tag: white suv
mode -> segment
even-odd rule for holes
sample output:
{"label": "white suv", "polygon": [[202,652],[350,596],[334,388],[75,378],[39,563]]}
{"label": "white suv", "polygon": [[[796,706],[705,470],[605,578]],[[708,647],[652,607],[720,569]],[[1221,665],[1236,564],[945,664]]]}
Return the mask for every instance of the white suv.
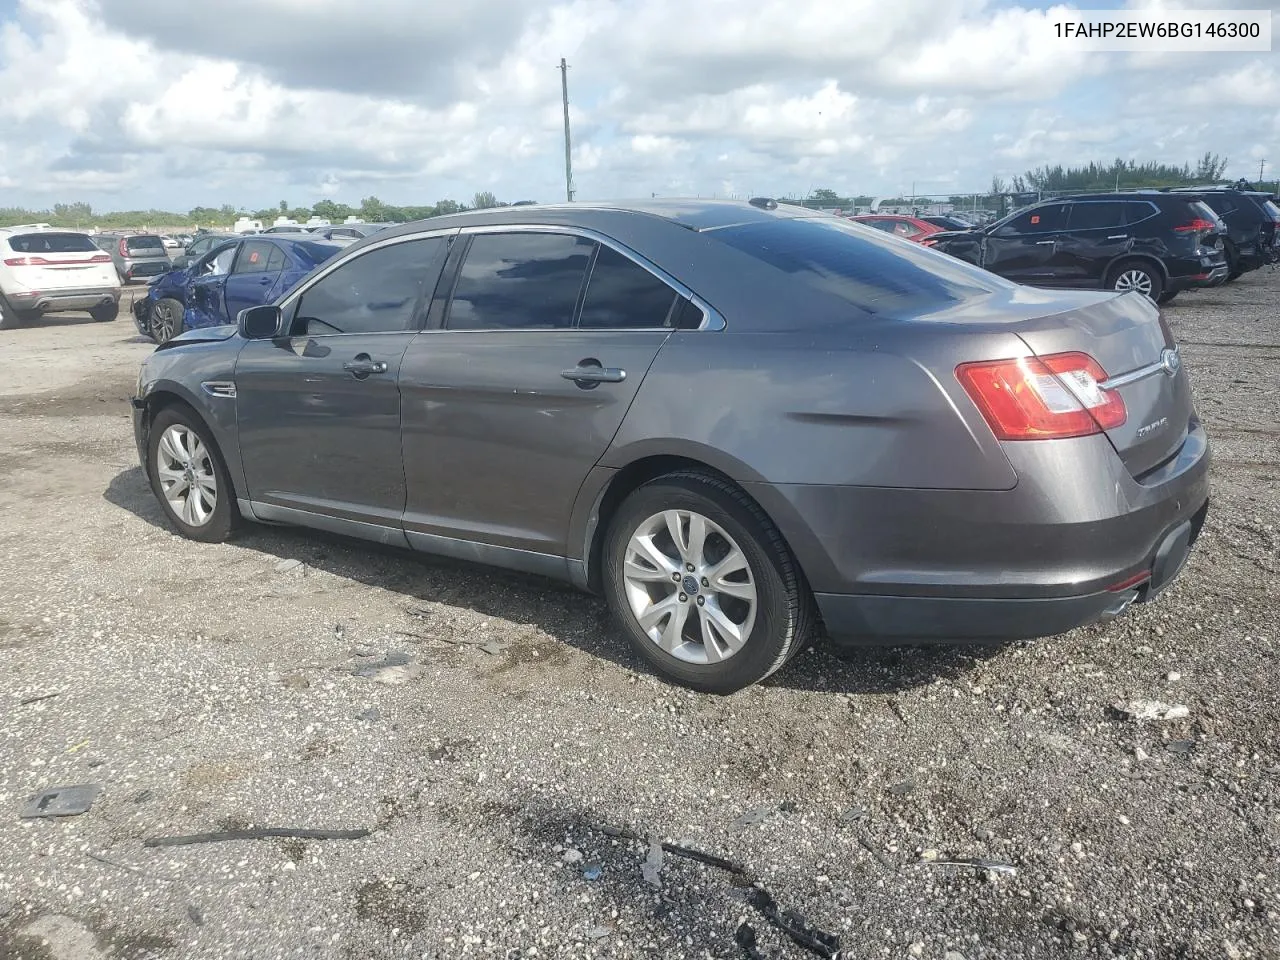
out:
{"label": "white suv", "polygon": [[111,321],[118,315],[121,284],[110,255],[101,251],[86,233],[55,229],[45,223],[0,228],[0,328],[10,328],[50,311],[86,310],[95,321]]}

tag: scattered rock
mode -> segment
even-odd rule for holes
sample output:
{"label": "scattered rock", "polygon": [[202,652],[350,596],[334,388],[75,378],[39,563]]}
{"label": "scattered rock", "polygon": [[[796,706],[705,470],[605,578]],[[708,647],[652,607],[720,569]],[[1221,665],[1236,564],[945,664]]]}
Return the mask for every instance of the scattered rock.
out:
{"label": "scattered rock", "polygon": [[916,785],[915,780],[906,780],[895,784],[888,787],[887,792],[893,796],[904,796],[911,793],[915,789]]}
{"label": "scattered rock", "polygon": [[572,848],[568,848],[562,853],[562,858],[565,863],[574,864],[583,860],[583,854],[579,851]]}
{"label": "scattered rock", "polygon": [[1182,755],[1187,755],[1194,751],[1196,744],[1194,740],[1178,740],[1167,743],[1165,748],[1170,752]]}
{"label": "scattered rock", "polygon": [[1149,759],[1149,755],[1140,746],[1135,748],[1135,759],[1139,762],[1144,762]]}
{"label": "scattered rock", "polygon": [[1186,706],[1178,704],[1169,704],[1156,700],[1144,700],[1140,699],[1127,702],[1118,702],[1112,706],[1115,713],[1124,718],[1139,722],[1150,720],[1166,720],[1170,721],[1188,718],[1191,712]]}
{"label": "scattered rock", "polygon": [[757,807],[745,813],[734,819],[729,825],[730,831],[738,831],[755,824],[761,822],[778,811],[778,807],[774,805]]}
{"label": "scattered rock", "polygon": [[587,936],[590,940],[599,940],[608,937],[612,931],[608,926],[598,926],[588,931]]}
{"label": "scattered rock", "polygon": [[359,713],[356,719],[373,722],[379,720],[381,717],[381,711],[376,707],[372,707]]}
{"label": "scattered rock", "polygon": [[982,842],[988,842],[992,840],[994,836],[993,832],[989,829],[985,827],[976,827],[974,830],[974,835],[976,839]]}
{"label": "scattered rock", "polygon": [[847,824],[852,823],[862,818],[866,813],[865,807],[855,806],[847,809],[841,813],[838,819],[841,824]]}
{"label": "scattered rock", "polygon": [[961,952],[953,950],[948,950],[945,954],[945,960],[966,960],[965,956]]}
{"label": "scattered rock", "polygon": [[204,926],[204,916],[200,908],[194,905],[188,905],[186,909],[187,915],[191,922],[197,926]]}
{"label": "scattered rock", "polygon": [[663,863],[664,855],[661,841],[654,835],[649,841],[649,849],[645,861],[642,865],[641,871],[644,882],[655,888],[661,889],[661,881],[660,874]]}
{"label": "scattered rock", "polygon": [[1178,682],[1182,679],[1180,673],[1176,671],[1170,671],[1167,675],[1168,682]]}
{"label": "scattered rock", "polygon": [[915,941],[909,946],[908,951],[911,957],[923,957],[925,946],[922,941]]}

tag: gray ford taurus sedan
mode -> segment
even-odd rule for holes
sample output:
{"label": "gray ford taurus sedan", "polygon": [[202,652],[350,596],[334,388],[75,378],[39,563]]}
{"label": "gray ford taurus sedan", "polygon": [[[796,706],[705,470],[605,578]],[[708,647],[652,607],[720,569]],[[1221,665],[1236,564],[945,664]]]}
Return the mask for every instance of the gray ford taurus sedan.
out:
{"label": "gray ford taurus sedan", "polygon": [[137,447],[154,491],[176,530],[199,541],[222,541],[244,520],[294,524],[564,579],[605,596],[637,651],[669,678],[705,691],[732,692],[775,672],[820,628],[843,642],[996,640],[1051,635],[1112,615],[1159,592],[1179,571],[1208,511],[1208,446],[1173,339],[1154,306],[1138,293],[1051,292],[1018,286],[955,259],[838,218],[763,201],[524,206],[441,217],[386,230],[348,247],[275,304],[242,311],[238,326],[196,330],[166,343],[144,362],[134,403]]}

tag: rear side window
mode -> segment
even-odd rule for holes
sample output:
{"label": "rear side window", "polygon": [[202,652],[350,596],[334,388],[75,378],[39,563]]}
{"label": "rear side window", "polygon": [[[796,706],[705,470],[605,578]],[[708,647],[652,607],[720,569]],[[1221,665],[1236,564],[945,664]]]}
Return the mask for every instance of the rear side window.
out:
{"label": "rear side window", "polygon": [[146,254],[159,253],[165,253],[162,239],[157,236],[137,236],[128,238],[126,242],[126,247],[129,252]]}
{"label": "rear side window", "polygon": [[838,297],[874,315],[897,319],[944,308],[948,305],[1013,287],[1012,283],[964,262],[915,244],[903,244],[837,218],[816,217],[768,221],[717,230],[706,235],[789,274],[812,287]]}
{"label": "rear side window", "polygon": [[417,308],[424,294],[433,291],[442,267],[447,244],[443,236],[407,241],[367,252],[343,263],[308,289],[301,297],[293,325],[294,334],[318,335],[352,333],[399,332],[417,329]]}
{"label": "rear side window", "polygon": [[1236,209],[1236,205],[1232,202],[1231,198],[1224,194],[1206,194],[1203,199],[1204,202],[1220,215],[1229,213]]}
{"label": "rear side window", "polygon": [[579,321],[579,327],[593,329],[632,329],[659,328],[667,325],[676,299],[675,291],[661,280],[627,257],[607,246],[601,244],[589,279]]}
{"label": "rear side window", "polygon": [[23,253],[51,253],[96,252],[97,248],[89,235],[72,233],[43,232],[10,237],[8,242],[13,251]]}
{"label": "rear side window", "polygon": [[1124,226],[1124,206],[1122,202],[1102,201],[1087,201],[1070,204],[1068,229],[1075,230],[1101,229]]}
{"label": "rear side window", "polygon": [[233,270],[234,274],[257,273],[268,272],[268,264],[272,251],[277,249],[274,244],[263,241],[249,240],[244,243]]}
{"label": "rear side window", "polygon": [[286,264],[286,257],[282,250],[276,245],[271,245],[271,249],[266,266],[265,272],[272,273],[278,273],[283,270]]}
{"label": "rear side window", "polygon": [[1280,221],[1280,207],[1274,202],[1270,200],[1263,200],[1262,206],[1265,212],[1271,217],[1273,221]]}
{"label": "rear side window", "polygon": [[553,329],[570,327],[594,242],[570,235],[542,233],[509,233],[474,235],[457,279],[446,325],[450,330],[500,329]]}
{"label": "rear side window", "polygon": [[320,265],[338,253],[341,248],[337,246],[321,242],[306,241],[293,244],[292,247],[296,255],[305,262],[309,262],[313,266]]}
{"label": "rear side window", "polygon": [[1124,203],[1127,223],[1131,225],[1144,221],[1157,214],[1158,210],[1152,203],[1145,201],[1128,201]]}

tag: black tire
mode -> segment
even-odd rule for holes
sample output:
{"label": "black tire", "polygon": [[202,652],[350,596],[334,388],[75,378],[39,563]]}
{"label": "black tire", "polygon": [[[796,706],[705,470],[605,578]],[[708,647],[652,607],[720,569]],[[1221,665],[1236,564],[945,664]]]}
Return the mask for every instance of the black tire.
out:
{"label": "black tire", "polygon": [[118,317],[119,311],[119,305],[117,301],[112,301],[92,308],[88,311],[92,319],[97,322],[109,322],[114,320]]}
{"label": "black tire", "polygon": [[[711,475],[692,471],[666,475],[640,486],[623,501],[609,524],[603,551],[603,584],[607,602],[637,653],[668,679],[699,691],[721,694],[734,693],[771,675],[802,649],[814,630],[814,602],[796,561],[774,525],[754,501],[732,483]],[[647,520],[670,509],[698,513],[728,534],[744,554],[756,592],[756,613],[751,627],[738,651],[714,663],[695,663],[666,652],[643,630],[629,602],[623,574],[627,547],[633,535]],[[684,630],[702,632],[698,617],[689,617]],[[690,612],[698,598],[689,593]]]}
{"label": "black tire", "polygon": [[[235,502],[235,495],[224,460],[207,427],[189,406],[176,404],[164,408],[157,414],[150,427],[147,450],[147,473],[152,488],[170,525],[183,536],[193,540],[210,543],[226,541],[239,525],[240,518]],[[167,496],[161,477],[161,444],[168,430],[173,427],[184,428],[200,440],[204,454],[199,463],[193,465],[195,473],[216,480],[216,495],[212,511],[203,522],[191,523],[177,511]]]}
{"label": "black tire", "polygon": [[1122,289],[1121,282],[1127,275],[1140,274],[1145,276],[1151,290],[1147,295],[1152,301],[1159,303],[1164,292],[1165,284],[1159,269],[1150,262],[1143,260],[1125,260],[1113,267],[1108,276],[1107,285],[1109,289]]}
{"label": "black tire", "polygon": [[1169,303],[1176,297],[1178,296],[1179,291],[1167,291],[1162,293],[1160,299],[1156,302],[1160,305],[1164,305]]}
{"label": "black tire", "polygon": [[1242,276],[1245,270],[1238,253],[1233,243],[1226,241],[1224,245],[1224,252],[1228,267],[1227,282],[1235,280]]}
{"label": "black tire", "polygon": [[23,325],[23,317],[16,311],[5,301],[0,298],[0,330],[8,330],[15,329]]}
{"label": "black tire", "polygon": [[163,344],[184,331],[184,305],[174,298],[161,298],[152,304],[148,323],[151,336],[157,344]]}

